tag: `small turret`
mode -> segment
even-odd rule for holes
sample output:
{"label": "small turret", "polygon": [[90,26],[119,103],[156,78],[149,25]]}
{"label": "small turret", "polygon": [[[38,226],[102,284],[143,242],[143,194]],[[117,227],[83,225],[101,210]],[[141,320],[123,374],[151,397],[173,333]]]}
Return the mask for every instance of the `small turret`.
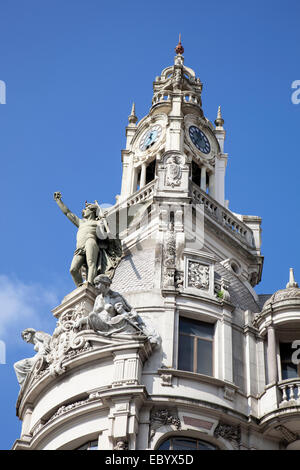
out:
{"label": "small turret", "polygon": [[217,117],[215,121],[215,135],[219,143],[221,152],[223,153],[224,151],[224,144],[226,133],[223,126],[224,124],[224,120],[221,113],[221,106],[218,107]]}
{"label": "small turret", "polygon": [[135,104],[133,101],[131,112],[129,116],[128,117],[128,121],[129,123],[127,127],[126,128],[126,139],[127,137],[126,145],[126,149],[128,149],[131,143],[133,137],[136,131],[136,124],[138,120],[138,119],[135,113]]}
{"label": "small turret", "polygon": [[289,282],[287,283],[286,288],[297,288],[299,287],[297,282],[295,282],[294,273],[294,272],[293,268],[290,268],[289,278]]}
{"label": "small turret", "polygon": [[138,120],[138,119],[135,113],[135,103],[133,102],[132,106],[131,113],[128,117],[129,125],[135,125]]}
{"label": "small turret", "polygon": [[220,130],[224,130],[223,126],[224,122],[224,119],[222,118],[221,111],[221,106],[218,107],[217,117],[215,121],[216,129]]}

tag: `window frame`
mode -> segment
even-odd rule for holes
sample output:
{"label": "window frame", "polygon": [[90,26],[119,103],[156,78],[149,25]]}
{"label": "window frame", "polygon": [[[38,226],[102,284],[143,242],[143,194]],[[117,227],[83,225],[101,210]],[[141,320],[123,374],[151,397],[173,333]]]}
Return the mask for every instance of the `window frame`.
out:
{"label": "window frame", "polygon": [[[183,315],[179,313],[178,318],[178,334],[177,357],[177,369],[180,370],[193,373],[205,375],[208,377],[215,377],[215,346],[216,322],[203,321],[203,319],[197,319]],[[197,365],[198,339],[206,341],[211,343],[212,347],[211,370],[211,374],[206,374],[197,371]],[[179,368],[179,359],[180,339],[181,335],[194,338],[193,343],[193,369],[192,371],[185,369]],[[212,338],[210,338],[184,333],[180,331],[180,320],[182,319],[188,320],[197,324],[204,324],[212,326]]]}
{"label": "window frame", "polygon": [[[94,440],[90,440],[81,445],[80,447],[76,448],[76,450],[83,451],[88,450],[86,451],[90,451],[99,450],[99,444],[98,439],[92,439]],[[91,447],[96,447],[92,445],[96,443],[97,447],[98,448],[93,448]]]}
{"label": "window frame", "polygon": [[299,378],[300,378],[300,364],[297,364],[297,372],[298,376],[293,378],[288,379],[284,379],[283,376],[283,364],[288,364],[293,362],[289,361],[284,361],[282,357],[281,356],[280,345],[283,344],[292,344],[293,342],[293,340],[284,340],[280,338],[278,338],[277,346],[278,362],[278,366],[279,372],[278,376],[281,382],[282,381],[289,380],[293,380]]}
{"label": "window frame", "polygon": [[[162,441],[160,443],[156,450],[162,450],[162,451],[166,450],[173,451],[173,440],[180,439],[178,440],[183,440],[196,441],[196,449],[193,449],[193,451],[208,450],[221,450],[216,445],[208,441],[195,437],[193,437],[185,435],[181,436],[177,435],[172,435],[168,437],[167,437]],[[199,449],[199,442],[206,444],[210,447],[214,447],[214,449],[209,448],[207,449]],[[169,449],[161,449],[162,445],[168,441],[170,441],[170,445]],[[176,451],[181,450],[189,450],[185,448],[181,448],[183,449],[176,449]]]}

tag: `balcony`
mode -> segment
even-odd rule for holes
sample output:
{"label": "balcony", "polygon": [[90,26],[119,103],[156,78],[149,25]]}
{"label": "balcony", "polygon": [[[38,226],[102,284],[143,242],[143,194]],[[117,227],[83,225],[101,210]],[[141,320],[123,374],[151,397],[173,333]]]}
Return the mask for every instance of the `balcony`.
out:
{"label": "balcony", "polygon": [[253,249],[255,245],[253,234],[251,229],[243,222],[239,219],[229,210],[224,207],[220,204],[214,199],[206,193],[195,184],[191,182],[191,193],[193,200],[197,203],[203,204],[204,206],[205,213],[213,219],[217,221],[227,231],[232,235]]}
{"label": "balcony", "polygon": [[293,406],[300,406],[300,377],[297,378],[289,379],[282,381],[278,383],[279,397],[279,402],[278,404],[279,408]]}

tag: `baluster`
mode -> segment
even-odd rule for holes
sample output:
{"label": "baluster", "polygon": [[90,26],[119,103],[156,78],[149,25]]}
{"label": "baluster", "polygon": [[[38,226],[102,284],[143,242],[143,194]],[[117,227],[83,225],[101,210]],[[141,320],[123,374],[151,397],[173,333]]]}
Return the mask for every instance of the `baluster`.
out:
{"label": "baluster", "polygon": [[284,384],[281,389],[282,391],[282,402],[280,403],[286,403],[288,401],[287,398],[286,386]]}
{"label": "baluster", "polygon": [[290,393],[289,400],[294,400],[294,384],[290,384],[292,385],[289,385],[289,391]]}
{"label": "baluster", "polygon": [[297,400],[300,401],[300,382],[297,382],[296,387],[297,385]]}

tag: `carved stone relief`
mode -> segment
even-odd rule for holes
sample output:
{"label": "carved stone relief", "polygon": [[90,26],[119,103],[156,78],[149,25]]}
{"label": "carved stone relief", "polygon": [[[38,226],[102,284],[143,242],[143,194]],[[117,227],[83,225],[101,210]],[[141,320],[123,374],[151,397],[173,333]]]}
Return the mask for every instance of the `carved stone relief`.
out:
{"label": "carved stone relief", "polygon": [[175,288],[180,290],[181,289],[184,287],[184,275],[183,271],[181,271],[175,270]]}
{"label": "carved stone relief", "polygon": [[165,373],[160,375],[161,381],[161,385],[164,386],[172,386],[172,378],[173,378],[172,374]]}
{"label": "carved stone relief", "polygon": [[189,260],[188,263],[188,276],[187,285],[188,287],[192,287],[203,290],[209,290],[209,270],[210,270],[209,266],[195,261]]}
{"label": "carved stone relief", "polygon": [[176,250],[176,236],[174,230],[174,224],[170,222],[168,230],[165,235],[165,244],[163,252],[163,287],[167,288],[168,287],[174,287],[175,277]]}
{"label": "carved stone relief", "polygon": [[181,428],[181,423],[176,411],[175,410],[171,412],[170,410],[166,409],[158,409],[160,410],[156,410],[151,413],[150,422],[150,440],[153,438],[156,432],[160,427],[168,425],[175,426],[176,430],[180,430]]}
{"label": "carved stone relief", "polygon": [[120,451],[127,450],[128,450],[128,442],[124,440],[117,440],[114,446],[114,450]]}
{"label": "carved stone relief", "polygon": [[165,185],[173,187],[178,186],[180,185],[182,176],[182,165],[181,163],[182,159],[180,156],[172,155],[171,154],[166,161],[165,172]]}
{"label": "carved stone relief", "polygon": [[226,440],[231,441],[232,444],[238,447],[241,439],[241,430],[239,425],[232,425],[221,422],[217,425],[217,426],[214,431],[214,436],[217,438],[221,437]]}

